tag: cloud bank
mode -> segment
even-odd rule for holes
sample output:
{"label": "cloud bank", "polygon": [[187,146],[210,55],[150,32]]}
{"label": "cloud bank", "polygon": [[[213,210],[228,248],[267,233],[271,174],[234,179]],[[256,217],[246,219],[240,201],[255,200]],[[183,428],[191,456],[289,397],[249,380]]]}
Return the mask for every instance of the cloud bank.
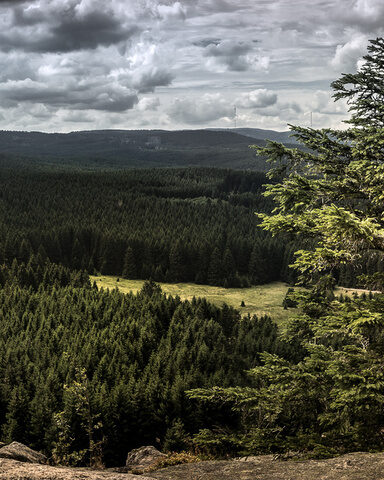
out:
{"label": "cloud bank", "polygon": [[238,110],[237,122],[239,126],[284,129],[287,122],[309,124],[308,112],[313,111],[314,126],[339,126],[346,115],[346,105],[332,103],[329,84],[343,72],[356,70],[370,38],[383,35],[384,7],[382,0],[314,0],[310,3],[299,0],[110,0],[34,0],[0,1],[0,129],[63,131],[82,128],[84,123],[90,128],[179,128],[213,126],[232,126],[234,119],[234,105]]}

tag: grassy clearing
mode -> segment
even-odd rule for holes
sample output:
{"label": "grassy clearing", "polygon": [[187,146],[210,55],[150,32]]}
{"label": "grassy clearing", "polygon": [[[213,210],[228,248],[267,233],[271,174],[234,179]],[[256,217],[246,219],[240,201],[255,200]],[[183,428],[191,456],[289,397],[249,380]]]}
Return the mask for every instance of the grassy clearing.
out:
{"label": "grassy clearing", "polygon": [[[363,293],[369,294],[370,290],[358,288],[351,288],[337,286],[334,292],[336,297],[341,294],[343,295],[347,295],[351,297],[353,293],[357,293],[360,295]],[[372,293],[381,293],[381,292],[373,290]]]}
{"label": "grassy clearing", "polygon": [[[165,293],[175,296],[177,295],[182,299],[190,300],[194,297],[205,297],[209,301],[219,306],[225,303],[240,310],[242,315],[251,314],[256,314],[257,316],[268,315],[279,324],[284,324],[288,318],[297,313],[297,309],[284,310],[282,306],[282,302],[288,288],[287,284],[280,282],[275,282],[268,284],[243,289],[235,288],[226,288],[204,285],[199,285],[191,283],[180,283],[174,284],[164,283],[160,283],[161,287]],[[129,280],[120,278],[113,276],[91,276],[92,283],[95,279],[98,288],[111,289],[118,288],[121,292],[126,293],[131,291],[135,293],[142,288],[144,281],[140,280]],[[242,300],[245,304],[245,307],[240,307]]]}

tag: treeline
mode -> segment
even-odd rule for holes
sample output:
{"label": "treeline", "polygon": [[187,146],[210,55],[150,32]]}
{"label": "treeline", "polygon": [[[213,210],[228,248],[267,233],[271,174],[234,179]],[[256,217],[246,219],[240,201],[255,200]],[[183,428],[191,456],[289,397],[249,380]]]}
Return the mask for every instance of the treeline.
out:
{"label": "treeline", "polygon": [[218,385],[247,385],[246,370],[259,364],[259,353],[263,351],[293,356],[295,349],[279,340],[276,325],[267,317],[240,318],[240,313],[229,307],[217,308],[203,299],[194,299],[190,302],[166,296],[156,284],[148,281],[137,295],[124,295],[117,291],[98,291],[83,273],[70,273],[66,268],[49,263],[34,265],[41,273],[35,277],[25,275],[32,265],[14,263],[12,267],[2,267],[0,289],[0,439],[4,441],[17,440],[44,451],[58,461],[69,463],[89,463],[91,455],[97,455],[108,464],[122,465],[128,449],[147,444],[174,445],[174,441],[185,440],[184,432],[195,432],[199,429],[232,418],[235,425],[237,420],[228,409],[196,407],[186,400],[184,392],[189,388]]}
{"label": "treeline", "polygon": [[264,173],[209,169],[169,169],[135,170],[123,172],[106,172],[54,171],[3,168],[0,172],[0,263],[11,264],[14,258],[27,264],[32,254],[73,269],[82,269],[91,274],[98,272],[130,278],[153,279],[157,281],[179,282],[184,281],[226,286],[245,286],[279,280],[293,281],[292,273],[288,268],[297,246],[287,238],[274,238],[259,229],[255,211],[268,211],[271,207],[267,199],[261,196],[262,185],[266,182]]}

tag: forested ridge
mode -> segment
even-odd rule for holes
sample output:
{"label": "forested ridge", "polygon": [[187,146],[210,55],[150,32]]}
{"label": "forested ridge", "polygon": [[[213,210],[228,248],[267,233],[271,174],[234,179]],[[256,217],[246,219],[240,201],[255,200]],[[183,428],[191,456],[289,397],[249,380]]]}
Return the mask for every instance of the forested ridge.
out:
{"label": "forested ridge", "polygon": [[[67,134],[17,131],[0,131],[0,154],[4,156],[3,163],[9,163],[8,155],[15,156],[17,161],[24,165],[45,165],[81,167],[88,169],[114,168],[118,169],[170,167],[207,167],[247,169],[266,171],[266,160],[248,148],[250,143],[265,144],[261,130],[255,139],[237,132],[227,131],[193,130],[174,131],[156,130],[98,130],[73,132]],[[283,142],[288,141],[287,136],[283,136]],[[275,136],[279,136],[279,132],[272,132]]]}
{"label": "forested ridge", "polygon": [[152,281],[145,284],[142,291],[136,295],[99,290],[89,282],[88,273],[107,273],[135,278],[175,281],[189,280],[221,285],[243,286],[278,279],[286,272],[294,247],[259,230],[254,211],[270,211],[271,204],[260,194],[265,178],[263,173],[208,169],[170,169],[94,172],[77,170],[35,169],[12,165],[1,170],[0,207],[2,217],[0,243],[0,324],[2,335],[0,345],[0,439],[7,442],[17,440],[44,451],[55,461],[67,464],[93,464],[96,459],[109,465],[121,465],[128,450],[147,443],[168,449],[192,448],[191,435],[208,426],[223,423],[222,418],[231,418],[234,425],[239,421],[227,408],[194,407],[185,397],[185,390],[202,386],[248,384],[246,370],[259,363],[259,352],[293,352],[292,347],[278,339],[277,327],[270,318],[240,317],[240,313],[226,306],[218,308],[201,299],[185,302],[178,298],[166,297]]}

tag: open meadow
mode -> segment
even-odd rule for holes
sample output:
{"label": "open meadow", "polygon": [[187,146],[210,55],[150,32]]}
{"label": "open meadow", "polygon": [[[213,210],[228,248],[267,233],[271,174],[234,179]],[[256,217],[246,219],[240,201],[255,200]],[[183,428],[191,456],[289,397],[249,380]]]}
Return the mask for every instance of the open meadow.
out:
{"label": "open meadow", "polygon": [[[219,307],[225,303],[239,310],[242,315],[255,315],[259,316],[268,315],[280,326],[285,324],[289,318],[300,312],[299,309],[295,308],[284,309],[282,305],[283,300],[288,289],[289,285],[283,282],[274,282],[262,285],[253,286],[249,288],[225,288],[216,286],[193,284],[195,283],[165,283],[157,282],[161,287],[164,293],[174,296],[178,295],[182,300],[190,300],[194,297],[198,297],[205,298]],[[118,288],[122,293],[136,292],[140,290],[144,284],[144,280],[132,280],[114,276],[98,275],[100,276],[90,276],[91,282],[95,281],[98,288],[111,289]],[[355,292],[359,294],[368,293],[368,290],[361,289],[340,287],[335,288],[335,297],[341,294],[351,296]],[[246,306],[241,307],[242,300]],[[297,290],[303,287],[294,287]]]}
{"label": "open meadow", "polygon": [[[178,295],[181,299],[190,300],[194,297],[203,297],[214,304],[220,306],[225,303],[235,308],[239,309],[242,315],[247,315],[247,314],[260,316],[267,315],[279,324],[284,324],[288,318],[298,312],[298,309],[291,308],[286,310],[282,307],[282,303],[289,286],[282,282],[274,282],[269,284],[254,286],[247,288],[228,288],[206,285],[201,285],[190,283],[159,283],[163,291],[167,294],[174,296]],[[98,288],[111,289],[118,288],[122,293],[136,292],[141,289],[144,282],[143,280],[130,280],[119,277],[102,275],[100,276],[91,276],[91,282],[96,281]],[[242,300],[246,306],[241,307]]]}

